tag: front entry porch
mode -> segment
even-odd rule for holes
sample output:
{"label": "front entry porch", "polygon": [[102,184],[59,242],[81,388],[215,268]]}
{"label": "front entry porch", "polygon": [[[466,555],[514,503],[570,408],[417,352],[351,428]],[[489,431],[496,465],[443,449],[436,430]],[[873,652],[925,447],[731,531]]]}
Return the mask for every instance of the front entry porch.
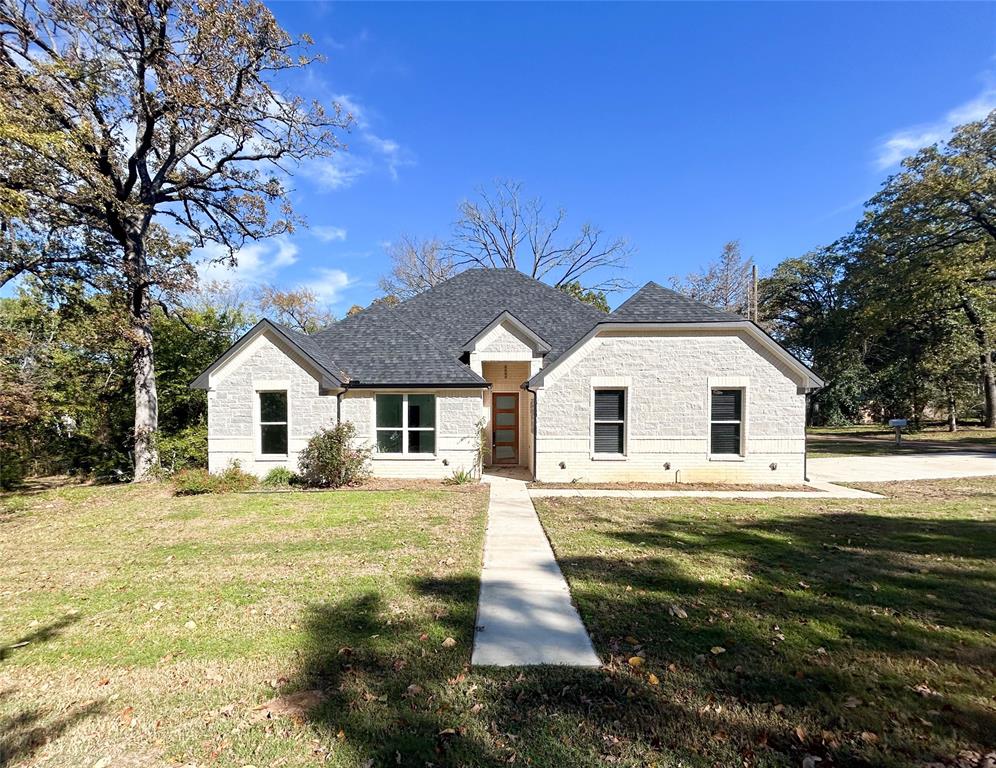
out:
{"label": "front entry porch", "polygon": [[490,392],[485,393],[485,409],[487,413],[486,438],[490,447],[488,465],[495,467],[520,467],[532,474],[533,452],[532,394],[521,387],[530,377],[530,363],[522,361],[504,362],[483,362],[482,375],[492,386]]}

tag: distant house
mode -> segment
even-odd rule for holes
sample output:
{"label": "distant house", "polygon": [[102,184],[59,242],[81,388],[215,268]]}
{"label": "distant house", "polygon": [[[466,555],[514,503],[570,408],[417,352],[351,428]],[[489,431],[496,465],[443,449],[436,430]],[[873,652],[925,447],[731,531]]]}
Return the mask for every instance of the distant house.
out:
{"label": "distant house", "polygon": [[243,468],[261,476],[277,465],[295,469],[298,454],[315,430],[345,419],[355,424],[359,441],[373,448],[373,474],[387,477],[440,478],[473,467],[482,426],[491,464],[523,467],[540,481],[695,481],[799,483],[805,472],[805,394],[823,385],[821,379],[748,319],[714,309],[650,282],[608,316],[545,284],[510,269],[472,269],[396,306],[374,306],[309,336],[262,320],[196,379],[192,386],[208,389],[210,470],[219,471],[237,459]]}

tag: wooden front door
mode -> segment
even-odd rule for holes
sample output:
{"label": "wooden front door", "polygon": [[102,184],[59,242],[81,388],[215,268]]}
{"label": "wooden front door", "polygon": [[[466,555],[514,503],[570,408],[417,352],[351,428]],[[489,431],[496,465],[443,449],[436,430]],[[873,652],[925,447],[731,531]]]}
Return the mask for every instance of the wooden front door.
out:
{"label": "wooden front door", "polygon": [[493,393],[492,398],[492,463],[518,465],[519,443],[519,434],[518,393]]}

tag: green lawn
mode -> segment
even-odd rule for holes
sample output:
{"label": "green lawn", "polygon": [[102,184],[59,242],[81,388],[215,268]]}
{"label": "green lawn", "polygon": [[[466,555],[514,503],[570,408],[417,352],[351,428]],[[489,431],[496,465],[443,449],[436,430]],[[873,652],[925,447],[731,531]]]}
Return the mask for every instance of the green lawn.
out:
{"label": "green lawn", "polygon": [[617,674],[631,680],[632,700],[619,711],[613,733],[633,762],[652,761],[655,748],[695,765],[801,765],[807,755],[822,758],[820,765],[977,765],[956,760],[963,751],[982,753],[996,748],[996,478],[878,486],[893,498],[881,501],[773,500],[769,502],[542,499],[540,514],[596,647]]}
{"label": "green lawn", "polygon": [[[549,499],[539,508],[606,669],[469,669],[486,503],[484,488],[227,495],[175,498],[163,487],[81,487],[0,497],[0,765],[23,766],[444,766],[799,766],[808,754],[824,759],[817,765],[907,765],[995,747],[994,626],[996,480],[890,487],[897,498],[880,502],[787,500],[777,503]],[[319,706],[283,715],[260,706],[299,690]]]}
{"label": "green lawn", "polygon": [[889,427],[875,424],[840,427],[808,428],[808,454],[810,458],[819,458],[845,456],[887,456],[917,453],[941,453],[954,450],[977,450],[982,449],[996,451],[996,430],[975,426],[960,426],[957,432],[948,432],[946,426],[933,424],[924,426],[920,431],[903,430],[901,446],[895,446],[895,430]]}
{"label": "green lawn", "polygon": [[[446,681],[463,673],[471,644],[486,503],[485,490],[245,494],[175,498],[162,487],[77,487],[4,498],[0,521],[0,763],[89,766],[102,757],[131,758],[127,765],[191,764],[229,766],[285,764],[363,765],[370,756],[407,750],[432,755],[450,718],[416,706],[426,700],[451,709],[455,718],[474,702]],[[329,698],[303,725],[284,718],[269,720],[253,709],[283,691],[322,689]],[[408,686],[418,683],[425,692],[409,695]],[[411,729],[398,727],[398,719],[411,718]]]}

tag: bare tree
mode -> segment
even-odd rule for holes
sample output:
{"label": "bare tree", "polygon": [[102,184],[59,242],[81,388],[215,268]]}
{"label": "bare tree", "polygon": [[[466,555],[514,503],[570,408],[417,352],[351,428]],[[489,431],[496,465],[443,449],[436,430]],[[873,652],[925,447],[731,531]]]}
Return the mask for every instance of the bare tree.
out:
{"label": "bare tree", "polygon": [[478,188],[476,200],[466,200],[459,206],[460,216],[447,250],[456,268],[476,267],[517,269],[534,278],[559,286],[578,281],[585,288],[600,291],[619,290],[629,285],[617,272],[625,267],[632,250],[625,239],[606,239],[602,230],[589,223],[584,223],[576,234],[569,236],[562,231],[567,215],[563,208],[548,217],[541,198],[524,199],[521,182],[496,181],[493,190]]}
{"label": "bare tree", "polygon": [[671,282],[674,289],[692,298],[723,310],[748,316],[750,304],[751,278],[753,259],[743,257],[739,241],[734,240],[725,244],[721,256],[716,261],[710,262],[704,270],[688,274],[684,278],[672,277]]}
{"label": "bare tree", "polygon": [[272,315],[281,323],[301,332],[309,334],[317,332],[334,322],[335,318],[331,310],[321,305],[317,293],[306,287],[291,289],[282,289],[270,284],[262,284],[256,288],[256,301],[262,315]]}
{"label": "bare tree", "polygon": [[[0,0],[0,223],[10,242],[24,241],[26,231],[41,239],[77,228],[100,232],[114,246],[108,258],[85,267],[114,279],[120,300],[129,312],[135,398],[134,447],[136,479],[145,479],[157,461],[154,437],[158,422],[151,314],[153,275],[148,241],[155,217],[168,219],[175,229],[187,232],[189,245],[221,244],[225,260],[234,263],[236,250],[246,241],[291,231],[295,223],[281,179],[301,160],[329,154],[339,147],[333,130],[348,127],[350,117],[277,90],[275,81],[315,60],[300,47],[311,41],[291,39],[260,0]],[[46,263],[45,253],[26,266],[13,247],[0,256],[0,279],[10,279],[26,269],[74,267],[86,261]]]}
{"label": "bare tree", "polygon": [[391,272],[379,279],[379,287],[387,295],[396,297],[401,300],[406,300],[442,282],[455,274],[456,266],[442,243],[436,238],[421,240],[414,236],[403,235],[395,242],[390,244],[387,249],[391,262]]}

